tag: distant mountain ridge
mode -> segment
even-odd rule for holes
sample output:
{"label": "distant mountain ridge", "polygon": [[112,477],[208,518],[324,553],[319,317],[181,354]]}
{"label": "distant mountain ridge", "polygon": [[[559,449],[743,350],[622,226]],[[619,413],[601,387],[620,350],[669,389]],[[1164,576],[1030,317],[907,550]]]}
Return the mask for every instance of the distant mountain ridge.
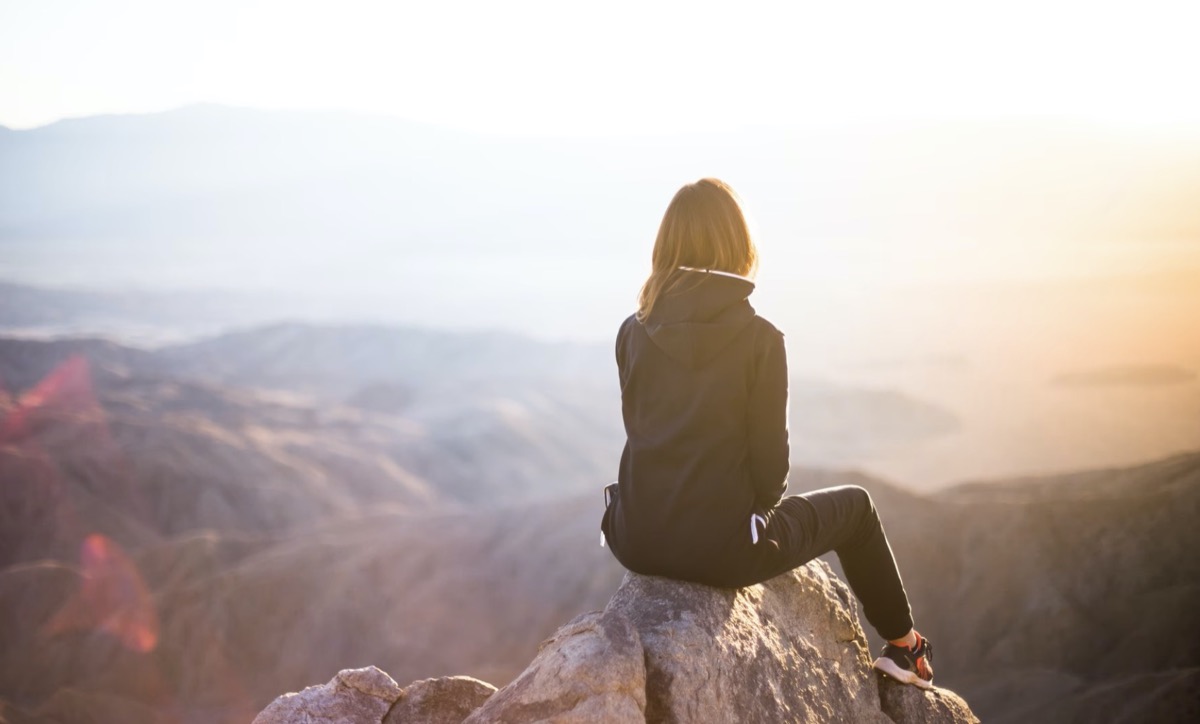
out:
{"label": "distant mountain ridge", "polygon": [[454,332],[390,325],[352,324],[322,325],[290,322],[269,324],[162,349],[161,353],[181,374],[241,385],[281,387],[294,390],[303,389],[323,399],[343,397],[355,391],[364,381],[384,381],[431,389],[427,394],[437,394],[440,381],[451,380],[457,385],[470,384],[543,381],[555,378],[596,381],[612,377],[610,386],[615,389],[615,375],[611,373],[608,345],[540,341],[510,332]]}
{"label": "distant mountain ridge", "polygon": [[[165,288],[225,284],[248,290],[267,282],[293,291],[319,288],[397,290],[386,282],[421,285],[415,266],[467,255],[486,256],[493,264],[514,252],[587,268],[644,249],[665,197],[691,174],[716,173],[739,179],[747,197],[773,200],[772,233],[782,239],[912,238],[985,234],[1011,238],[1037,233],[1057,238],[1185,241],[1200,236],[1200,217],[1189,202],[1200,193],[1200,129],[1179,129],[1148,142],[1099,127],[1059,124],[954,124],[903,129],[591,139],[490,136],[361,114],[256,110],[194,105],[165,113],[71,119],[43,127],[0,134],[0,246],[18,263],[19,279],[89,280],[112,288],[135,279]],[[351,261],[376,257],[383,248],[406,260],[378,270]],[[845,208],[871,208],[871,214],[846,215]]]}
{"label": "distant mountain ridge", "polygon": [[[221,336],[195,347],[140,350],[101,340],[0,340],[0,409],[35,426],[34,442],[103,477],[116,471],[106,463],[123,457],[141,465],[122,478],[136,489],[149,485],[157,507],[178,500],[183,517],[202,527],[240,529],[233,521],[241,513],[275,511],[273,530],[308,518],[301,511],[315,499],[346,513],[386,502],[404,505],[406,488],[420,498],[482,506],[569,494],[610,475],[611,461],[619,452],[619,419],[602,413],[595,402],[606,397],[597,378],[568,368],[577,346],[539,344],[509,335],[475,337],[390,328],[283,326],[257,334]],[[359,389],[373,389],[372,368],[410,395],[400,409],[352,404]],[[318,487],[278,508],[258,504],[239,508],[239,497],[266,495],[273,484],[283,485],[290,475]],[[108,434],[98,439],[74,422],[81,404]],[[201,486],[159,486],[162,476],[190,479],[198,472],[216,478]],[[470,359],[486,365],[489,345],[520,353],[492,355],[495,375],[483,380]],[[461,368],[447,362],[454,354],[467,356]],[[293,351],[277,346],[281,340],[298,341]],[[392,360],[396,367],[378,368],[378,359]],[[202,495],[216,508],[195,505]],[[208,467],[192,464],[211,455]],[[357,344],[339,344],[356,334]],[[231,369],[216,363],[223,354]],[[231,520],[219,513],[230,505]],[[116,499],[118,509],[131,501]]]}
{"label": "distant mountain ridge", "polygon": [[[268,324],[143,351],[95,339],[22,340],[0,338],[0,380],[16,392],[35,383],[73,353],[87,357],[97,380],[134,388],[147,377],[287,401],[315,424],[359,425],[381,439],[391,434],[387,452],[409,471],[461,500],[489,504],[551,494],[538,480],[552,480],[557,496],[610,477],[624,439],[615,367],[609,345],[543,341],[511,333],[442,331],[385,325],[289,323]],[[795,434],[794,459],[826,463],[860,459],[953,432],[959,423],[946,409],[894,391],[852,388],[815,380],[795,380],[791,424]],[[159,392],[143,387],[153,399]]]}

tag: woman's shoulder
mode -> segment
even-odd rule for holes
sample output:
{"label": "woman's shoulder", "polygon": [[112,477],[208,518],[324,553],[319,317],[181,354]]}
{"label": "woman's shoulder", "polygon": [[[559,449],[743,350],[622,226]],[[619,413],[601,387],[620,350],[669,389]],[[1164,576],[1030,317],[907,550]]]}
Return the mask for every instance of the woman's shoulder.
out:
{"label": "woman's shoulder", "polygon": [[783,331],[767,319],[756,312],[750,323],[756,327],[756,331],[764,336],[782,339],[784,335]]}
{"label": "woman's shoulder", "polygon": [[619,341],[627,336],[632,330],[636,326],[640,324],[640,319],[639,321],[635,312],[623,320],[620,325],[617,332],[617,340]]}
{"label": "woman's shoulder", "polygon": [[625,351],[629,347],[630,334],[634,327],[641,325],[635,313],[628,316],[621,324],[615,337],[615,348],[619,365],[621,364]]}

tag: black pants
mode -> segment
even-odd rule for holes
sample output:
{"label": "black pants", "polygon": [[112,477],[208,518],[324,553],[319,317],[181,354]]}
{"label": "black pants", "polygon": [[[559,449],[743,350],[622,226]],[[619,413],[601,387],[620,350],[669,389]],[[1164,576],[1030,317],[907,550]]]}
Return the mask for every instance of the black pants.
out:
{"label": "black pants", "polygon": [[849,585],[861,603],[865,617],[883,638],[891,640],[903,638],[913,626],[910,605],[892,552],[869,492],[858,486],[839,486],[786,497],[767,516],[766,537],[779,544],[779,557],[772,556],[776,574],[798,567],[832,550],[837,554]]}

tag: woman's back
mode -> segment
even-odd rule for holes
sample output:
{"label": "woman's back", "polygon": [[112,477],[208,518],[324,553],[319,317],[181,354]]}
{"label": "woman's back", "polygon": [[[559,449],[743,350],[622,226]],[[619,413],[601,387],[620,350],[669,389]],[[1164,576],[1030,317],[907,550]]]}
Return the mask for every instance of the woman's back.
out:
{"label": "woman's back", "polygon": [[770,509],[781,497],[787,473],[786,374],[781,335],[770,323],[756,315],[747,298],[755,285],[740,276],[682,269],[674,292],[663,296],[644,322],[631,315],[620,327],[616,349],[627,441],[620,464],[617,501],[605,525],[615,555],[632,570],[733,586],[757,567],[752,559],[764,551],[752,548],[750,515]]}

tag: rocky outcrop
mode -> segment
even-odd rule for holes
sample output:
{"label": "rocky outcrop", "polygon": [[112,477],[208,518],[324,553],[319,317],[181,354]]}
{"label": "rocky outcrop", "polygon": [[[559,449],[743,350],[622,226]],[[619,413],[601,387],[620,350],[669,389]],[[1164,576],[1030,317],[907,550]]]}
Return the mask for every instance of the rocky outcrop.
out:
{"label": "rocky outcrop", "polygon": [[[881,698],[880,677],[873,672],[851,593],[823,562],[814,562],[760,585],[734,591],[630,573],[603,612],[578,618],[546,642],[531,667],[466,720],[470,724],[522,721],[753,722],[805,721],[906,722],[977,722],[963,701],[944,689],[929,692],[885,682]],[[629,651],[640,644],[643,667],[630,664],[638,657]],[[591,713],[601,700],[606,702],[599,720]],[[571,673],[585,674],[580,682]]]}
{"label": "rocky outcrop", "polygon": [[496,692],[496,688],[488,683],[466,676],[452,676],[417,681],[405,688],[384,719],[382,724],[459,724],[472,712],[478,708]]}
{"label": "rocky outcrop", "polygon": [[255,718],[253,724],[284,724],[292,722],[327,722],[331,724],[357,724],[361,722],[380,722],[403,691],[389,675],[372,666],[366,668],[340,671],[328,684],[309,687],[298,693],[287,694],[278,698]]}
{"label": "rocky outcrop", "polygon": [[941,689],[925,691],[894,681],[882,676],[878,676],[881,707],[885,714],[896,724],[923,724],[927,722],[975,722],[979,721],[964,700],[949,690]]}
{"label": "rocky outcrop", "polygon": [[[960,698],[945,689],[926,691],[885,680],[873,670],[852,594],[824,562],[815,561],[763,584],[733,591],[629,573],[604,610],[577,617],[544,642],[530,666],[511,683],[492,695],[477,686],[469,691],[463,683],[445,684],[448,693],[434,698],[452,700],[460,713],[450,715],[448,707],[435,707],[440,718],[402,708],[404,697],[414,699],[413,689],[437,680],[416,683],[403,692],[375,668],[342,673],[330,684],[276,700],[254,724],[285,722],[381,722],[449,722],[475,724],[551,721],[560,724],[595,722],[877,722],[966,724],[979,721]],[[371,695],[383,698],[363,719],[322,718],[324,712],[355,712],[365,688],[339,684],[347,675],[363,676],[370,671]]]}
{"label": "rocky outcrop", "polygon": [[460,724],[469,713],[478,707],[496,691],[495,687],[469,677],[447,677],[418,681],[402,689],[390,676],[373,666],[359,669],[341,671],[327,684],[307,688],[299,693],[287,694],[278,698],[255,718],[253,724],[380,724]]}
{"label": "rocky outcrop", "polygon": [[589,613],[579,617],[560,629],[542,645],[534,661],[518,678],[487,701],[480,709],[467,719],[467,723],[552,721],[562,724],[583,724],[602,721],[617,724],[646,721],[647,698],[645,654],[637,629],[627,617],[606,611]]}

